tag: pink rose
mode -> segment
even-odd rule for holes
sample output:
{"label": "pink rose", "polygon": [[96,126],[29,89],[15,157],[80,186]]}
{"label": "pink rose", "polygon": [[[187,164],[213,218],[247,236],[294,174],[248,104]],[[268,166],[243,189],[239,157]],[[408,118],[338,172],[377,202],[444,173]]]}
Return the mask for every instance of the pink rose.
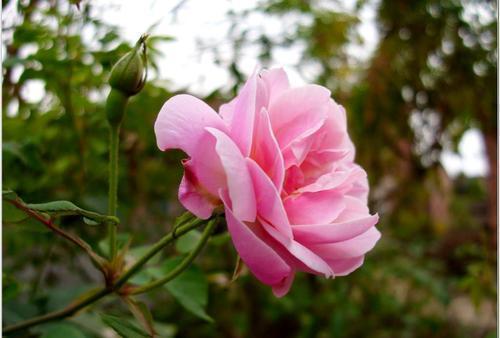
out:
{"label": "pink rose", "polygon": [[235,99],[220,107],[219,114],[201,100],[189,95],[177,95],[168,100],[161,109],[154,126],[158,146],[162,151],[173,148],[182,149],[190,158],[183,160],[184,172],[178,195],[181,203],[196,216],[205,219],[210,217],[214,208],[223,205],[229,230],[234,245],[244,263],[261,282],[271,286],[275,295],[280,297],[289,292],[296,270],[331,277],[347,275],[362,265],[366,253],[373,248],[381,235],[375,227],[379,216],[370,214],[367,206],[368,184],[366,172],[354,162],[355,149],[347,133],[345,110],[331,99],[329,90],[316,84],[291,89],[286,74],[281,68],[252,75]]}

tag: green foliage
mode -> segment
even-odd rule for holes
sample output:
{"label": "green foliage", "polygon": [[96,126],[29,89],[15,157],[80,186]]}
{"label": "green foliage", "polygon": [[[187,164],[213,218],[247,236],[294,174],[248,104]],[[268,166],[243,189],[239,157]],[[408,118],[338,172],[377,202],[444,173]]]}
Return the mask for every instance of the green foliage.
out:
{"label": "green foliage", "polygon": [[132,338],[151,337],[151,336],[133,324],[129,322],[125,319],[120,317],[103,314],[101,314],[102,321],[111,328],[118,333],[121,337],[126,338]]}
{"label": "green foliage", "polygon": [[184,236],[180,238],[176,241],[176,250],[180,253],[184,253],[182,254],[188,253],[193,250],[196,245],[199,241],[201,237],[201,233],[199,231],[193,230]]}
{"label": "green foliage", "polygon": [[[206,308],[208,304],[208,295],[209,291],[207,278],[200,269],[192,265],[176,278],[163,286],[162,290],[166,290],[187,310],[196,316],[209,322],[213,322],[213,320],[206,312]],[[165,276],[177,266],[181,262],[183,257],[177,257],[168,259],[158,266],[149,267],[131,279],[131,282],[138,285],[143,285],[156,279]]]}
{"label": "green foliage", "polygon": [[[205,276],[201,270],[195,266],[191,266],[178,277],[165,285],[165,287],[175,298],[182,306],[195,315],[209,322],[213,322],[213,319],[204,311],[208,303],[208,284]],[[181,258],[174,258],[166,261],[163,265],[160,270],[156,270],[156,276],[160,277],[173,269],[181,260]]]}
{"label": "green foliage", "polygon": [[88,337],[77,328],[73,325],[65,323],[59,323],[55,324],[52,324],[46,327],[43,331],[41,338],[84,338]]}

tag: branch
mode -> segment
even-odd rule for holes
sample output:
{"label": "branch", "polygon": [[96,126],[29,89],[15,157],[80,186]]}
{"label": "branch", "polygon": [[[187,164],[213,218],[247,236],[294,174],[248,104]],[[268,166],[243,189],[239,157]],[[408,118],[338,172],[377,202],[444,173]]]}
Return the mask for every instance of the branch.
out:
{"label": "branch", "polygon": [[[39,324],[68,317],[87,306],[118,290],[144,265],[163,248],[179,237],[200,226],[203,220],[197,218],[193,220],[174,228],[174,230],[165,236],[159,241],[125,273],[114,283],[105,288],[101,288],[91,295],[84,297],[65,308],[61,310],[50,313],[21,322],[7,327],[3,330],[3,334],[9,334],[20,330],[29,328]],[[41,218],[48,227],[63,231],[49,222],[50,226],[47,224],[47,220],[39,215],[36,215]]]}

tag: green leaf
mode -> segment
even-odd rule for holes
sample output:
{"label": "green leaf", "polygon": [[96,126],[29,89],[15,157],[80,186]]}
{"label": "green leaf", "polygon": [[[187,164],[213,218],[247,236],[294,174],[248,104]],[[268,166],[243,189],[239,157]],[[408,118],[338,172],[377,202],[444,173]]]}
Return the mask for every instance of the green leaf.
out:
{"label": "green leaf", "polygon": [[164,338],[168,338],[173,337],[176,335],[177,329],[175,325],[171,324],[168,324],[156,322],[154,324],[155,330],[158,334],[158,337]]}
{"label": "green leaf", "polygon": [[[115,225],[119,223],[119,219],[114,216],[103,215],[98,213],[80,208],[70,201],[54,201],[36,204],[27,204],[21,199],[11,190],[6,190],[2,191],[2,200],[12,201],[16,201],[27,208],[40,213],[45,213],[54,216],[58,216],[79,215],[83,217],[85,223],[90,225],[107,224],[111,223]],[[20,214],[26,214],[14,206],[12,208],[6,207],[8,217],[20,218]],[[17,210],[14,215],[14,209]],[[3,204],[5,207],[6,203]]]}
{"label": "green leaf", "polygon": [[86,335],[80,330],[76,327],[74,325],[62,322],[62,323],[49,324],[43,328],[43,333],[40,338],[86,338]]}
{"label": "green leaf", "polygon": [[201,233],[200,232],[196,230],[192,230],[178,239],[176,242],[176,250],[181,253],[189,253],[195,248],[201,237]]}
{"label": "green leaf", "polygon": [[[192,265],[176,278],[168,283],[164,286],[183,307],[195,315],[209,322],[213,322],[213,319],[204,311],[208,303],[208,283],[206,278],[202,271],[195,266]],[[155,277],[159,278],[175,268],[181,261],[183,257],[178,257],[167,260],[161,268],[149,271],[155,274]]]}
{"label": "green leaf", "polygon": [[83,220],[85,224],[92,226],[96,226],[100,224],[100,223],[97,222],[89,218],[85,217],[83,217]]}
{"label": "green leaf", "polygon": [[153,317],[145,303],[137,301],[130,297],[122,297],[127,304],[131,312],[136,319],[149,334],[151,337],[155,337],[156,334],[153,322]]}
{"label": "green leaf", "polygon": [[148,334],[135,325],[126,320],[116,316],[101,314],[101,318],[104,323],[110,327],[121,336],[124,338],[136,338],[151,337]]}
{"label": "green leaf", "polygon": [[102,215],[98,213],[80,208],[73,203],[68,201],[53,201],[51,202],[36,204],[27,204],[26,206],[31,209],[36,211],[50,214],[56,216],[79,215],[84,217],[84,220],[87,219],[86,223],[89,224],[88,222],[91,221],[92,225],[113,223],[111,224],[118,224],[119,220],[115,216]]}

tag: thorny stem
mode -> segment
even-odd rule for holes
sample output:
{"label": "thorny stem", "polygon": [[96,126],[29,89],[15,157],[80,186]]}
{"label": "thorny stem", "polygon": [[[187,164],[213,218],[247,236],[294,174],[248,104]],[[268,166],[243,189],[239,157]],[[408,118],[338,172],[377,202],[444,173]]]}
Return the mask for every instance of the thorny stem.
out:
{"label": "thorny stem", "polygon": [[[8,326],[2,331],[4,335],[32,327],[39,324],[59,319],[65,318],[74,314],[78,311],[93,303],[118,290],[144,265],[156,254],[163,248],[178,238],[202,224],[204,221],[196,218],[175,228],[151,247],[146,254],[142,257],[120,277],[112,284],[107,287],[97,289],[94,293],[71,304],[66,308],[24,321],[20,323]],[[42,217],[46,225],[52,229],[53,225],[49,226],[44,218]],[[216,222],[212,219],[207,227]]]}

